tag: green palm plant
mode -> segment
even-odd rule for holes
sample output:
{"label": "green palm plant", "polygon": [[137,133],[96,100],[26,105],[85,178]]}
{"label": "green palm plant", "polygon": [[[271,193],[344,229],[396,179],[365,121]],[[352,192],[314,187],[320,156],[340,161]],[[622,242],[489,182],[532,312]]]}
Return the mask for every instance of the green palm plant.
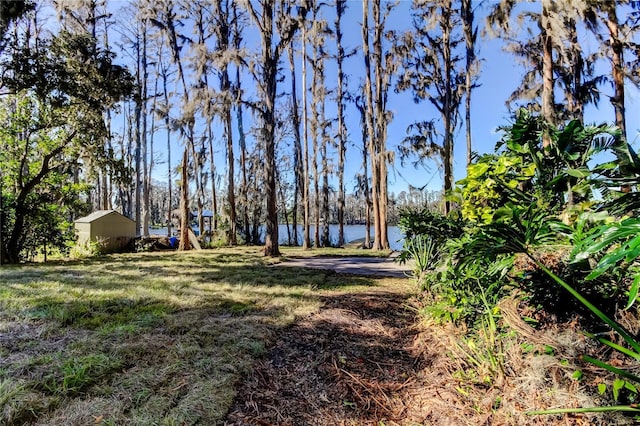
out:
{"label": "green palm plant", "polygon": [[[587,165],[596,155],[604,151],[610,151],[616,156],[618,163],[627,168],[634,163],[633,151],[621,138],[621,134],[618,128],[606,124],[585,126],[579,120],[574,120],[559,128],[550,127],[541,118],[523,109],[517,113],[516,120],[512,126],[500,128],[505,132],[505,137],[497,144],[496,149],[504,149],[507,155],[520,158],[523,169],[534,165],[536,172],[530,179],[529,188],[540,187],[552,192],[556,203],[573,205],[575,201],[586,198],[589,194],[590,178],[593,172]],[[543,135],[545,131],[550,137],[550,143],[543,147]]]}
{"label": "green palm plant", "polygon": [[[489,219],[479,226],[465,244],[459,255],[459,265],[485,264],[510,254],[522,254],[555,283],[591,312],[621,338],[621,344],[597,335],[590,335],[599,342],[635,361],[640,360],[640,341],[578,290],[582,281],[617,282],[616,288],[626,290],[629,276],[634,277],[629,286],[628,308],[636,301],[640,292],[640,219],[633,213],[640,208],[640,193],[631,190],[640,183],[640,160],[615,126],[585,126],[575,120],[560,128],[551,127],[540,118],[523,110],[518,113],[514,124],[502,129],[506,132],[497,148],[503,150],[500,155],[520,160],[510,162],[509,174],[497,175],[499,163],[492,157],[483,159],[489,166],[479,163],[474,175],[460,182],[463,208],[467,194],[472,180],[493,183],[492,189],[497,195],[495,199],[508,200],[505,204],[486,215]],[[545,264],[540,248],[557,246],[573,247],[570,262],[583,268],[584,279],[566,280]],[[616,383],[627,383],[629,388],[637,389],[631,382],[640,383],[640,377],[629,371],[585,355],[583,360],[620,376]],[[640,408],[628,405],[587,409],[554,410],[555,413],[573,411],[631,411],[640,415]],[[613,155],[616,159],[592,167],[591,162],[605,152]],[[543,135],[550,135],[550,144],[543,144]],[[602,200],[593,199],[596,193],[601,193]],[[585,201],[580,208],[576,209],[578,201]],[[589,207],[595,205],[598,209],[591,211]],[[493,173],[490,180],[487,172]]]}
{"label": "green palm plant", "polygon": [[[582,242],[574,247],[573,258],[576,263],[597,256],[603,253],[600,257],[596,266],[585,279],[593,280],[616,268],[622,268],[623,273],[629,270],[638,272],[637,261],[640,257],[640,218],[629,218],[618,223],[602,225],[593,229]],[[636,274],[629,290],[627,309],[635,302],[638,296],[640,284],[640,275]]]}
{"label": "green palm plant", "polygon": [[[617,322],[592,303],[565,280],[548,268],[533,252],[536,246],[558,243],[558,235],[554,230],[564,226],[547,213],[536,208],[534,203],[526,209],[511,206],[504,209],[498,221],[483,228],[467,246],[465,253],[467,262],[477,259],[495,258],[499,254],[524,254],[542,271],[563,288],[624,340],[626,347],[615,343],[601,337],[594,336],[599,342],[635,360],[640,360],[640,341]],[[618,264],[637,262],[640,255],[640,219],[632,218],[615,225],[604,225],[594,228],[594,231],[581,241],[574,251],[573,260],[577,262],[599,253],[605,253],[600,259],[597,265],[586,279],[595,279]],[[583,360],[640,384],[640,377],[626,370],[621,369],[591,357],[583,356]],[[640,414],[640,409],[630,406],[605,407],[610,411],[633,411]],[[630,304],[637,296],[640,278],[636,278],[631,292]],[[603,411],[604,406],[591,409],[579,409],[580,412],[593,411]],[[530,412],[537,414],[559,413],[559,410]],[[561,412],[576,411],[575,409],[569,409]]]}

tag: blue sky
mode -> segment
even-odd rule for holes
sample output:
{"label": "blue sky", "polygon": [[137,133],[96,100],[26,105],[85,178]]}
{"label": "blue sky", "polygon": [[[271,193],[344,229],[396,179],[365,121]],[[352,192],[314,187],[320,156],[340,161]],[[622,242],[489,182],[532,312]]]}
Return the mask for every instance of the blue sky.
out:
{"label": "blue sky", "polygon": [[[503,41],[496,39],[479,38],[479,56],[482,60],[479,87],[474,91],[472,101],[472,118],[473,150],[481,153],[492,152],[500,137],[495,128],[508,124],[511,116],[504,102],[517,86],[523,70],[512,55],[502,50]],[[393,113],[394,119],[389,126],[387,145],[389,150],[394,150],[405,136],[407,127],[414,122],[437,117],[437,113],[428,103],[414,104],[410,93],[395,94],[391,88],[389,95],[389,108]],[[345,70],[349,75],[349,90],[357,89],[362,78],[363,68],[360,48],[361,40],[362,1],[358,0],[348,1],[348,9],[343,20],[344,44],[346,48],[358,48],[358,54],[346,61]],[[426,185],[428,189],[439,190],[442,186],[442,174],[434,161],[427,170],[422,168],[402,167],[397,159],[394,166],[390,168],[389,183],[391,192],[397,193],[408,188],[409,184],[419,187]],[[355,184],[354,175],[361,169],[360,146],[361,140],[360,115],[353,105],[348,105],[346,110],[350,144],[347,151],[346,180],[347,191],[351,192]],[[637,89],[628,88],[627,95],[628,138],[638,149],[639,145],[640,94]],[[455,135],[454,168],[455,179],[460,179],[465,176],[466,146],[464,130],[461,126]],[[602,96],[599,108],[589,107],[586,111],[586,123],[612,122],[614,115],[607,96]],[[401,1],[389,16],[389,27],[396,29],[410,29],[410,1]],[[259,40],[250,30],[245,35],[246,48],[253,51],[259,50]],[[327,66],[327,79],[329,87],[335,87],[335,65],[330,62]],[[219,148],[216,157],[219,174],[224,174],[223,148]],[[180,144],[174,135],[173,164],[174,168],[181,153]],[[163,130],[156,135],[156,149],[162,150],[166,144]],[[160,180],[166,179],[166,165],[158,165],[154,174]],[[254,83],[247,74],[244,80],[244,87],[249,96],[256,95],[250,88]],[[330,98],[327,102],[327,113],[330,117],[336,110]],[[334,17],[333,7],[326,9],[326,17],[332,25]],[[279,87],[279,92],[288,92],[290,85],[286,79]],[[247,112],[245,116],[245,130],[251,126],[251,115]],[[583,36],[581,41],[587,49],[593,41]],[[288,62],[282,64],[284,75],[288,74]],[[476,15],[483,16],[486,11],[478,10]],[[335,42],[329,39],[328,46],[333,47]],[[181,31],[188,31],[186,25]],[[298,79],[299,91],[302,85]],[[299,58],[297,68],[300,73]],[[484,22],[478,22],[481,28]]]}

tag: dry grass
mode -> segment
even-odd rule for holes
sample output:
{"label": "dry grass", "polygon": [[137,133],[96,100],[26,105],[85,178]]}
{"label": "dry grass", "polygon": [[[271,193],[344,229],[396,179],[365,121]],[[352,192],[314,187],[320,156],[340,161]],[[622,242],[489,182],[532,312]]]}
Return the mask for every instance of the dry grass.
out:
{"label": "dry grass", "polygon": [[[601,398],[594,390],[604,375],[579,360],[579,354],[601,350],[568,324],[534,330],[522,318],[529,315],[516,297],[500,303],[500,337],[494,346],[469,338],[465,330],[446,324],[419,323],[417,302],[411,298],[411,280],[351,277],[320,270],[281,268],[262,257],[259,248],[236,248],[196,252],[115,255],[93,260],[0,268],[0,425],[34,424],[39,425],[317,424],[390,425],[440,424],[463,425],[631,424],[631,419],[618,415],[579,415],[529,416],[526,411],[562,407],[583,407],[610,403],[610,390]],[[301,250],[284,248],[284,258],[310,254]],[[314,255],[348,253],[336,249],[310,252]],[[500,369],[487,362],[494,357],[500,358]],[[572,376],[578,369],[584,373],[580,380]],[[637,317],[628,317],[626,321],[637,326]]]}
{"label": "dry grass", "polygon": [[319,306],[318,296],[329,290],[344,291],[375,284],[376,280],[267,265],[258,248],[240,248],[184,253],[156,253],[117,255],[91,260],[8,267],[0,268],[0,424],[76,425],[163,424],[220,424],[233,400],[238,383],[269,344],[277,331],[299,317],[316,311]]}
{"label": "dry grass", "polygon": [[[521,318],[526,314],[516,297],[503,300],[499,305],[501,314],[499,344],[489,347],[486,340],[476,340],[473,352],[466,344],[465,332],[451,325],[429,325],[420,339],[429,341],[420,345],[440,350],[447,357],[436,357],[430,371],[437,370],[440,374],[423,373],[431,376],[427,390],[413,405],[425,400],[437,419],[444,424],[469,425],[485,424],[498,425],[635,425],[633,418],[617,413],[597,413],[542,415],[529,415],[530,411],[560,408],[573,408],[615,405],[609,392],[601,396],[597,390],[598,383],[612,382],[615,377],[580,360],[580,355],[587,354],[602,358],[602,347],[585,337],[576,327],[569,324],[555,324],[542,329],[534,329]],[[490,372],[488,351],[501,359],[501,369]]]}

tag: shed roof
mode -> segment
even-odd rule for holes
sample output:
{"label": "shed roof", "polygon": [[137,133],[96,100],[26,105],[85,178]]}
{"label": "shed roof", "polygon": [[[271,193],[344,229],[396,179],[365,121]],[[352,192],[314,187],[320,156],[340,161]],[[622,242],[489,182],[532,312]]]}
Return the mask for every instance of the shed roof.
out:
{"label": "shed roof", "polygon": [[90,223],[96,221],[96,220],[111,214],[115,214],[133,222],[133,221],[125,216],[114,210],[98,210],[86,216],[75,220],[76,223]]}

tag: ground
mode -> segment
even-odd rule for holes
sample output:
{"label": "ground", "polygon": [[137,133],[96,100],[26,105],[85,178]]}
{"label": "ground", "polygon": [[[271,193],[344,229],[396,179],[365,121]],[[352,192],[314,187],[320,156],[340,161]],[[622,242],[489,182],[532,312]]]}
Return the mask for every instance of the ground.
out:
{"label": "ground", "polygon": [[420,334],[406,286],[401,284],[396,288],[375,289],[355,294],[340,294],[321,298],[323,306],[320,312],[302,319],[282,333],[263,359],[258,362],[240,390],[228,419],[227,425],[287,425],[392,424],[399,421],[423,424],[429,417],[429,413],[411,403],[421,388],[420,372],[426,367],[428,360],[423,353],[424,348],[417,340]]}
{"label": "ground", "polygon": [[[452,325],[427,323],[418,313],[422,303],[411,280],[406,278],[385,282],[384,286],[357,292],[338,293],[321,297],[320,309],[279,332],[275,342],[257,362],[239,389],[225,426],[274,425],[522,425],[631,425],[632,420],[620,415],[568,414],[531,416],[526,411],[546,408],[591,406],[600,402],[587,392],[588,378],[581,382],[572,378],[578,369],[582,367],[586,378],[590,373],[588,366],[574,364],[580,351],[588,349],[589,343],[579,331],[563,323],[546,330],[534,330],[523,321],[515,298],[506,300],[500,305],[505,329],[518,331],[504,353],[487,354],[464,337],[464,330]],[[399,276],[397,266],[388,268],[384,261],[328,258],[315,258],[312,267],[366,275],[379,273]],[[501,357],[501,371],[483,371],[484,365],[491,356]],[[302,266],[299,259],[288,266]]]}
{"label": "ground", "polygon": [[[503,348],[484,348],[466,337],[463,327],[425,322],[415,283],[402,272],[379,278],[362,270],[373,262],[330,258],[298,259],[299,265],[285,267],[286,259],[328,254],[286,250],[284,258],[273,260],[262,257],[258,249],[237,248],[187,253],[147,253],[108,256],[98,259],[0,268],[0,424],[5,425],[329,425],[411,425],[630,424],[626,418],[563,415],[530,417],[525,411],[553,407],[577,407],[598,404],[589,392],[596,384],[587,367],[574,364],[588,340],[566,325],[547,330],[534,330],[522,320],[523,313],[515,298],[499,307],[504,328],[514,340]],[[500,369],[482,370],[498,357]],[[582,380],[572,378],[578,367],[585,373]],[[383,258],[375,265],[393,268]],[[324,263],[322,271],[310,267]],[[352,257],[361,253],[342,251]]]}

